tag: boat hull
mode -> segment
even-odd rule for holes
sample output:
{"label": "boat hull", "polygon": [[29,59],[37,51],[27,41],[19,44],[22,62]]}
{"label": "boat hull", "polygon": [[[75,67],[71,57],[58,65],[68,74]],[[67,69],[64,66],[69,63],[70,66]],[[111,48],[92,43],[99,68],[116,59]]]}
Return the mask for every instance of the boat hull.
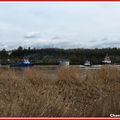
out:
{"label": "boat hull", "polygon": [[19,63],[17,64],[13,64],[9,66],[12,67],[32,67],[34,65],[30,63],[30,64]]}

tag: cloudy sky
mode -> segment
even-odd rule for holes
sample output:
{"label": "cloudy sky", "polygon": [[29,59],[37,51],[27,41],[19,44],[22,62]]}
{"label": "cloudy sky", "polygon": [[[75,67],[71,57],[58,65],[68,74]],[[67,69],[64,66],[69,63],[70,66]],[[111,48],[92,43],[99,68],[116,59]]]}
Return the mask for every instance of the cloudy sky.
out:
{"label": "cloudy sky", "polygon": [[44,48],[48,47],[69,48],[90,48],[111,47],[120,47],[120,3],[114,3],[90,2],[92,3],[86,2],[56,2],[58,3],[52,2],[40,2],[36,3],[32,2],[27,3],[23,2],[25,3],[0,3],[0,49],[6,48],[7,49],[11,49],[19,47],[17,46],[30,47]]}

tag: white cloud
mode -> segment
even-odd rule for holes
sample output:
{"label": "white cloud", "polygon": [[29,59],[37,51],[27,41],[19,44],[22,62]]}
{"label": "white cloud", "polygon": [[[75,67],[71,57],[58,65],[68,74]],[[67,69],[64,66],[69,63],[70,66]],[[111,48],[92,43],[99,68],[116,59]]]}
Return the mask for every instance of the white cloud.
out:
{"label": "white cloud", "polygon": [[35,38],[40,36],[40,32],[32,32],[28,33],[28,34],[23,37],[29,39],[31,38]]}

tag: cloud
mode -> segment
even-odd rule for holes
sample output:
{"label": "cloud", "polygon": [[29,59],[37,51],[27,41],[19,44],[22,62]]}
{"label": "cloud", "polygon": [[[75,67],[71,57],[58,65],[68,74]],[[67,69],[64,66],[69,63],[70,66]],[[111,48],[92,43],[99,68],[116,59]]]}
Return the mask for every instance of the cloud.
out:
{"label": "cloud", "polygon": [[29,32],[28,34],[24,36],[24,38],[29,39],[36,38],[40,37],[40,32]]}
{"label": "cloud", "polygon": [[52,40],[60,40],[62,38],[58,36],[54,36],[53,38],[52,36]]}
{"label": "cloud", "polygon": [[[58,2],[48,3],[45,2],[41,3],[37,3],[34,2],[30,3],[20,3],[22,4],[16,3],[0,3],[0,42],[1,44],[0,49],[4,48],[4,47],[8,49],[13,48],[13,49],[20,45],[28,47],[29,46],[35,46],[39,45],[40,48],[50,46],[60,47],[64,48],[81,47],[102,47],[105,43],[106,47],[109,43],[109,46],[117,46],[118,41],[114,43],[110,43],[113,41],[118,40],[120,39],[120,33],[119,35],[120,27],[120,3],[109,3],[95,2],[91,3],[87,2],[79,3],[81,2],[68,2],[70,3],[65,2],[57,3]],[[110,38],[109,40],[105,38]]]}

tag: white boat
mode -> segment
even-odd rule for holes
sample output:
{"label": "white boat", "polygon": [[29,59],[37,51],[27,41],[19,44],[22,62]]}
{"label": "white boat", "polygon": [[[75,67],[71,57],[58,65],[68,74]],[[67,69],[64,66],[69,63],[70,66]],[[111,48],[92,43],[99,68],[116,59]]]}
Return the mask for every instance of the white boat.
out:
{"label": "white boat", "polygon": [[84,68],[85,66],[84,65],[80,65],[80,68]]}
{"label": "white boat", "polygon": [[109,56],[107,54],[102,62],[104,64],[111,64],[111,61]]}
{"label": "white boat", "polygon": [[90,61],[86,60],[84,64],[84,66],[90,66],[90,64],[91,66]]}
{"label": "white boat", "polygon": [[60,60],[59,63],[59,65],[64,66],[69,66],[70,64],[69,60]]}

